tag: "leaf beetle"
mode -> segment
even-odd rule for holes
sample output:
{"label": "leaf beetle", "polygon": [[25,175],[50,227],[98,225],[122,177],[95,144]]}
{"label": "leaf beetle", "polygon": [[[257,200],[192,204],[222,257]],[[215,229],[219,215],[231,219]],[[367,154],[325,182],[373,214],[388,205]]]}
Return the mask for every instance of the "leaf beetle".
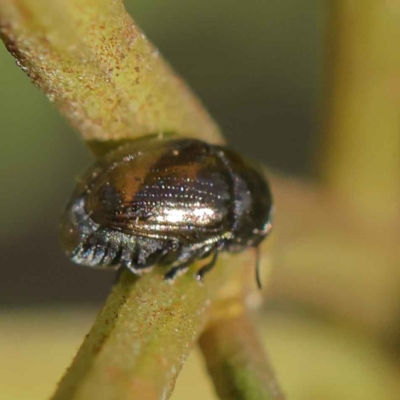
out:
{"label": "leaf beetle", "polygon": [[[81,265],[109,269],[128,268],[135,274],[140,274],[157,264],[166,266],[165,279],[172,279],[177,275],[186,271],[189,265],[198,259],[211,256],[211,260],[197,272],[197,279],[201,280],[204,274],[214,266],[220,251],[237,252],[252,247],[257,248],[271,230],[272,195],[268,184],[258,168],[226,146],[212,145],[196,139],[151,137],[143,140],[127,142],[108,153],[92,165],[80,179],[62,215],[60,229],[63,249],[73,262]],[[259,262],[257,261],[256,276],[260,287]]]}

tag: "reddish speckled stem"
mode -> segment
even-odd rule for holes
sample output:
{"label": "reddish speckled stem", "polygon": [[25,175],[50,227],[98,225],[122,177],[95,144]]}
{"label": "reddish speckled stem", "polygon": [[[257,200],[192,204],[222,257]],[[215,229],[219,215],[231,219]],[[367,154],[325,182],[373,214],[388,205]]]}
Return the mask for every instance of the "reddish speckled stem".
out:
{"label": "reddish speckled stem", "polygon": [[208,370],[214,382],[215,387],[220,398],[228,400],[232,399],[255,400],[283,400],[284,397],[278,385],[261,344],[254,329],[254,325],[250,322],[248,314],[244,311],[239,314],[217,320],[202,333],[199,343],[204,356]]}

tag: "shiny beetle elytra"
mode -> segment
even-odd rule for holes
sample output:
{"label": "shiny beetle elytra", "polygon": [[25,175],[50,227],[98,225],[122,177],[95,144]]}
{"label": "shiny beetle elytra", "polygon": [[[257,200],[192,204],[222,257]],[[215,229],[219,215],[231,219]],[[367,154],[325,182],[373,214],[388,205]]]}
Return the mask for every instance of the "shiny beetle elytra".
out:
{"label": "shiny beetle elytra", "polygon": [[124,265],[137,275],[157,264],[168,266],[165,278],[171,279],[188,268],[194,260],[210,256],[211,260],[197,272],[198,280],[214,266],[218,253],[222,251],[235,252],[258,246],[270,231],[272,199],[269,187],[261,172],[235,152],[223,146],[211,145],[195,139],[168,139],[151,138],[124,144],[109,153],[90,167],[80,180],[63,214],[61,222],[61,239],[65,252],[75,263],[92,267],[116,269]]}

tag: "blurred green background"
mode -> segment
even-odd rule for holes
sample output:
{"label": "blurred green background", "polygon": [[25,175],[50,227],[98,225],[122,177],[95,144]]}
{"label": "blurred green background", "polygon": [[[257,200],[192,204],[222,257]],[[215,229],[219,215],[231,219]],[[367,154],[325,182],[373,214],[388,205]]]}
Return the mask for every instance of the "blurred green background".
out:
{"label": "blurred green background", "polygon": [[[0,51],[0,126],[2,130],[0,168],[0,207],[1,213],[0,238],[0,400],[41,399],[49,396],[93,321],[114,280],[114,274],[77,267],[64,257],[59,247],[57,236],[58,219],[63,205],[71,193],[76,177],[92,160],[89,151],[41,92],[34,87],[2,45]],[[135,0],[125,0],[126,6],[147,35],[198,94],[222,128],[231,146],[271,167],[294,175],[313,176],[313,152],[319,139],[317,129],[327,10],[327,2],[314,0],[249,0],[245,2],[222,0]],[[259,325],[284,391],[294,400],[369,400],[398,399],[399,368],[366,338],[342,325],[298,309],[272,303]],[[202,368],[199,356],[195,352],[179,379],[173,399],[213,399],[213,392]]]}

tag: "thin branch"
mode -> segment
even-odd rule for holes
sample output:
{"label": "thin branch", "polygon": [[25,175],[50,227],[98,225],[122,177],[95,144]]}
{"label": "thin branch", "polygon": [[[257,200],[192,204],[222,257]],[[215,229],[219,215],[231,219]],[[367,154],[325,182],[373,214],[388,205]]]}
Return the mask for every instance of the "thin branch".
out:
{"label": "thin branch", "polygon": [[271,180],[277,205],[275,223],[276,245],[272,252],[275,262],[273,287],[276,296],[302,302],[360,324],[384,336],[397,335],[398,307],[400,299],[399,259],[400,211],[400,54],[398,50],[400,39],[400,3],[395,1],[365,0],[336,0],[330,2],[328,57],[325,64],[326,96],[322,99],[325,107],[322,148],[317,148],[321,185],[310,185],[304,182],[276,178]]}
{"label": "thin branch", "polygon": [[152,273],[136,279],[130,272],[125,271],[114,288],[101,312],[54,396],[53,400],[120,399],[160,399],[169,397],[173,389],[177,377],[204,323],[210,303],[210,298],[207,288],[200,285],[191,275],[183,276],[172,285],[164,281],[162,272]]}
{"label": "thin branch", "polygon": [[250,322],[249,317],[244,307],[242,307],[238,304],[231,304],[232,312],[227,312],[224,317],[216,320],[202,333],[199,343],[205,358],[208,370],[214,382],[219,398],[229,400],[283,400],[284,397],[278,385],[261,344],[254,330],[254,325]]}
{"label": "thin branch", "polygon": [[[160,268],[140,278],[135,278],[129,271],[125,271],[115,286],[97,320],[59,386],[52,400],[85,400],[92,397],[98,400],[116,398],[120,400],[140,398],[153,399],[170,398],[176,379],[192,347],[198,338],[207,322],[219,315],[227,315],[232,301],[243,304],[244,290],[248,290],[250,274],[243,267],[247,262],[248,255],[244,254],[234,257],[226,255],[222,261],[207,276],[203,285],[194,280],[193,271],[179,278],[172,284],[163,280],[164,269]],[[263,365],[263,359],[257,356],[253,365],[260,369],[261,374],[269,367]],[[244,346],[258,346],[257,342],[249,335],[243,338]],[[216,349],[225,346],[221,341],[216,341]],[[252,383],[256,385],[261,384],[256,378]],[[254,386],[253,391],[262,390]]]}
{"label": "thin branch", "polygon": [[325,102],[325,136],[319,159],[322,180],[328,184],[335,196],[352,207],[353,214],[385,226],[390,225],[394,217],[399,216],[400,178],[400,54],[398,47],[400,40],[400,3],[395,1],[387,2],[378,0],[356,1],[339,0],[331,2],[330,25],[328,55],[326,62],[326,78],[327,88]]}
{"label": "thin branch", "polygon": [[171,69],[126,12],[121,0],[0,0],[0,33],[8,49],[35,84],[41,88],[86,140],[99,140],[124,139],[165,132],[172,132],[213,142],[222,141],[218,127],[184,83]]}
{"label": "thin branch", "polygon": [[[399,260],[399,235],[400,219],[395,219],[383,230],[379,231],[373,221],[360,222],[346,202],[341,202],[330,191],[324,190],[318,185],[295,179],[269,174],[276,204],[275,223],[273,246],[268,250],[273,263],[270,290],[264,293],[268,298],[272,297],[285,301],[291,300],[357,324],[378,334],[387,336],[397,334],[396,324],[400,299]],[[267,248],[263,248],[263,259],[267,254]]]}

